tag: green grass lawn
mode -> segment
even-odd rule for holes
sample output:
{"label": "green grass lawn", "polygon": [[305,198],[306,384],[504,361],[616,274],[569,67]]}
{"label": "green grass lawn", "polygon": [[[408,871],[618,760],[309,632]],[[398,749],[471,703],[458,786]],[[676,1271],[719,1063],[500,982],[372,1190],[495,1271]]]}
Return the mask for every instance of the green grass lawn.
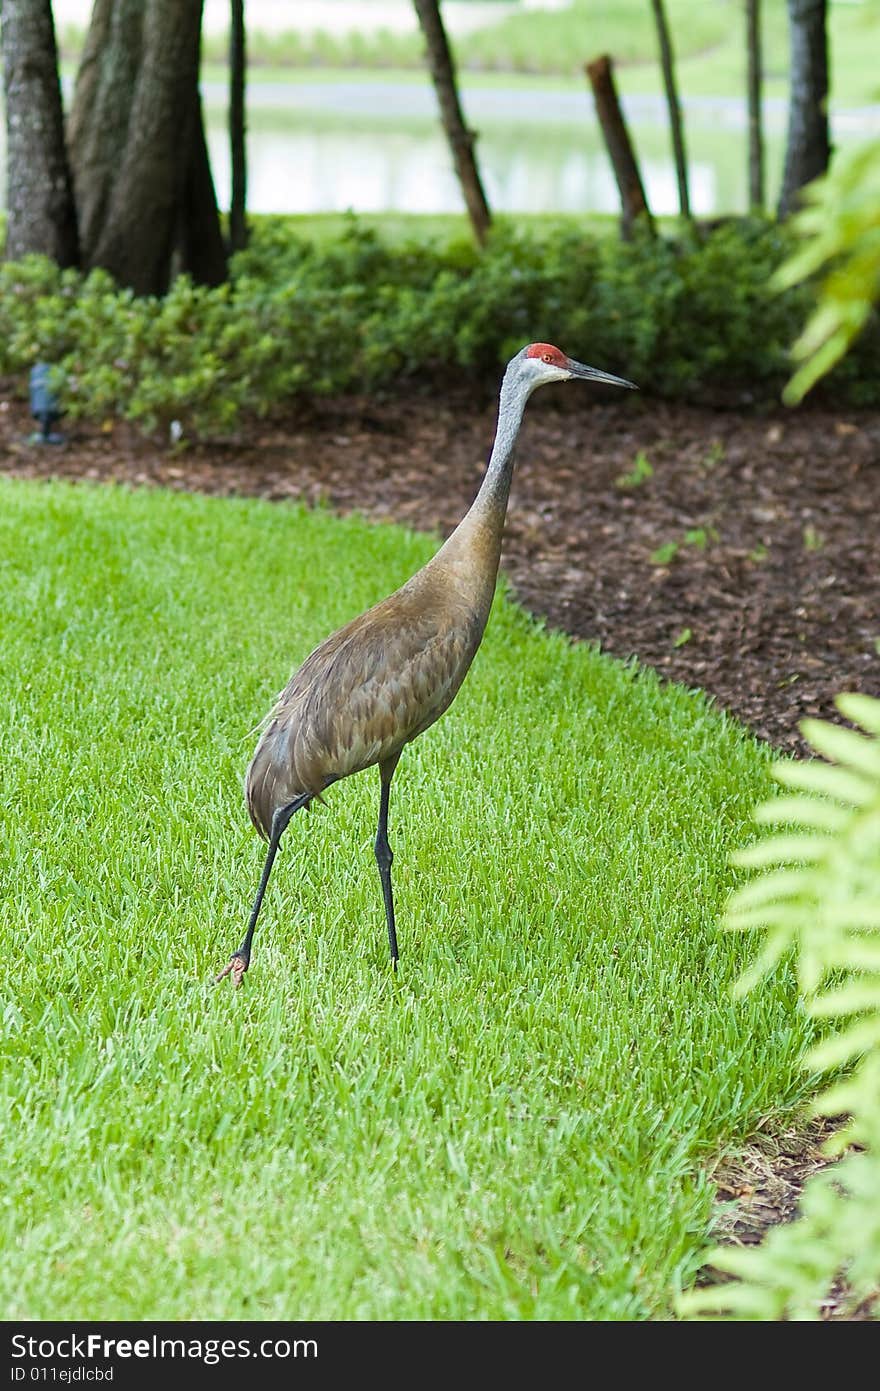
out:
{"label": "green grass lawn", "polygon": [[788,971],[737,1003],[729,990],[752,947],[715,926],[732,877],[727,852],[749,838],[749,808],[769,791],[767,752],[701,697],[549,633],[501,598],[466,686],[450,712],[403,756],[390,808],[402,968],[392,975],[373,849],[379,778],[371,772],[331,789],[325,806],[294,818],[281,850],[242,991],[212,984],[241,935],[264,855],[244,809],[241,782],[259,721],[292,668],[326,632],[400,583],[434,548],[431,538],[284,505],[115,489],[2,482],[0,486],[0,695],[4,1065],[0,1090],[3,1187],[0,1297],[6,1318],[199,1319],[630,1319],[668,1317],[676,1288],[693,1274],[706,1234],[712,1192],[700,1165],[803,1096],[798,1063],[807,1030]]}

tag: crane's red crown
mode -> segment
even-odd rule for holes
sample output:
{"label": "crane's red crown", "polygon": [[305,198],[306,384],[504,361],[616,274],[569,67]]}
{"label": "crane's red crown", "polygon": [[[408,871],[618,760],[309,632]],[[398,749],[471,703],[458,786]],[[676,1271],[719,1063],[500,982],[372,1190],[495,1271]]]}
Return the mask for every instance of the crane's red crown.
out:
{"label": "crane's red crown", "polygon": [[526,352],[526,358],[539,358],[544,362],[562,368],[566,368],[568,359],[558,348],[551,344],[538,342],[530,345]]}

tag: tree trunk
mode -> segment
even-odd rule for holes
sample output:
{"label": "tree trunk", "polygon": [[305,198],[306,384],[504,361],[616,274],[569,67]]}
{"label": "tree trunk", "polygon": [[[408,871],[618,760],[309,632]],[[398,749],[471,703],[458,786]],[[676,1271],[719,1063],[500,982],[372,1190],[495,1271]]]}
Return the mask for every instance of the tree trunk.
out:
{"label": "tree trunk", "polygon": [[443,125],[450,147],[455,168],[475,236],[481,245],[485,243],[491,219],[474,154],[475,135],[465,126],[457,90],[454,64],[440,13],[438,0],[413,0],[426,43],[430,70],[437,95]]}
{"label": "tree trunk", "polygon": [[624,239],[630,239],[636,218],[643,217],[648,227],[653,227],[636,158],[624,120],[615,85],[611,58],[604,54],[585,66],[585,71],[591,84],[596,109],[620,193],[622,213],[621,233]]}
{"label": "tree trunk", "polygon": [[231,0],[230,59],[230,95],[229,122],[231,165],[231,191],[229,225],[229,245],[232,252],[243,249],[247,245],[248,233],[246,218],[246,111],[245,101],[246,79],[246,34],[244,18],[244,0]]}
{"label": "tree trunk", "polygon": [[128,133],[134,90],[141,61],[146,0],[95,0],[91,19],[77,75],[67,132],[71,155],[77,209],[85,264],[89,265],[107,215],[107,207]]}
{"label": "tree trunk", "polygon": [[191,117],[192,137],[189,166],[185,176],[178,232],[175,268],[188,274],[198,283],[215,286],[224,282],[228,272],[227,256],[218,215],[215,191],[204,130],[200,96],[197,87],[190,96],[193,106]]}
{"label": "tree trunk", "polygon": [[681,217],[690,218],[690,209],[687,166],[683,126],[674,70],[674,55],[663,0],[651,0],[656,23],[663,76],[670,121],[670,126],[678,186],[680,211]]}
{"label": "tree trunk", "polygon": [[82,209],[82,257],[85,267],[103,266],[118,282],[141,294],[161,294],[168,288],[175,248],[182,266],[207,283],[215,283],[225,275],[225,257],[204,138],[198,84],[202,0],[96,0],[74,99],[69,135],[78,204]]}
{"label": "tree trunk", "polygon": [[827,0],[788,0],[790,39],[790,99],[788,137],[782,187],[778,208],[779,218],[785,217],[797,207],[801,188],[827,170],[830,152],[827,105],[828,91]]}
{"label": "tree trunk", "polygon": [[43,253],[65,267],[78,261],[77,220],[63,130],[63,116],[51,0],[4,0],[2,11],[2,43],[7,142],[7,257],[14,260],[28,253]]}
{"label": "tree trunk", "polygon": [[749,195],[750,207],[755,210],[763,209],[765,200],[763,127],[762,122],[762,58],[760,24],[760,0],[746,0],[747,52],[747,92],[749,151]]}

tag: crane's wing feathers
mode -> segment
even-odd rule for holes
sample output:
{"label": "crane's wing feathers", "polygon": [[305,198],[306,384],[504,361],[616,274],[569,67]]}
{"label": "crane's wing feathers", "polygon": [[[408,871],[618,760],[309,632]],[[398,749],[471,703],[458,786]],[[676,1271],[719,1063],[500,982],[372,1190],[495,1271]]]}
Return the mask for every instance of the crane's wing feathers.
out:
{"label": "crane's wing feathers", "polygon": [[394,756],[409,741],[425,730],[447,709],[463,681],[482,636],[485,618],[447,593],[435,600],[423,591],[408,593],[406,587],[328,637],[308,656],[280,695],[248,770],[246,789],[251,815],[257,828],[267,835],[274,811],[305,792],[316,796],[332,782]]}

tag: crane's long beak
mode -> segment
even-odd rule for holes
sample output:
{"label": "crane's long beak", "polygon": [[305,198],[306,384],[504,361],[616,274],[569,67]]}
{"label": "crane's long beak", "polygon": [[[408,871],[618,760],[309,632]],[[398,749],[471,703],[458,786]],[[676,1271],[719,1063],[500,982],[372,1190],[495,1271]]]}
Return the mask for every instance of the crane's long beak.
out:
{"label": "crane's long beak", "polygon": [[610,374],[578,362],[568,357],[566,365],[573,376],[584,379],[635,390],[640,389],[630,381]]}

